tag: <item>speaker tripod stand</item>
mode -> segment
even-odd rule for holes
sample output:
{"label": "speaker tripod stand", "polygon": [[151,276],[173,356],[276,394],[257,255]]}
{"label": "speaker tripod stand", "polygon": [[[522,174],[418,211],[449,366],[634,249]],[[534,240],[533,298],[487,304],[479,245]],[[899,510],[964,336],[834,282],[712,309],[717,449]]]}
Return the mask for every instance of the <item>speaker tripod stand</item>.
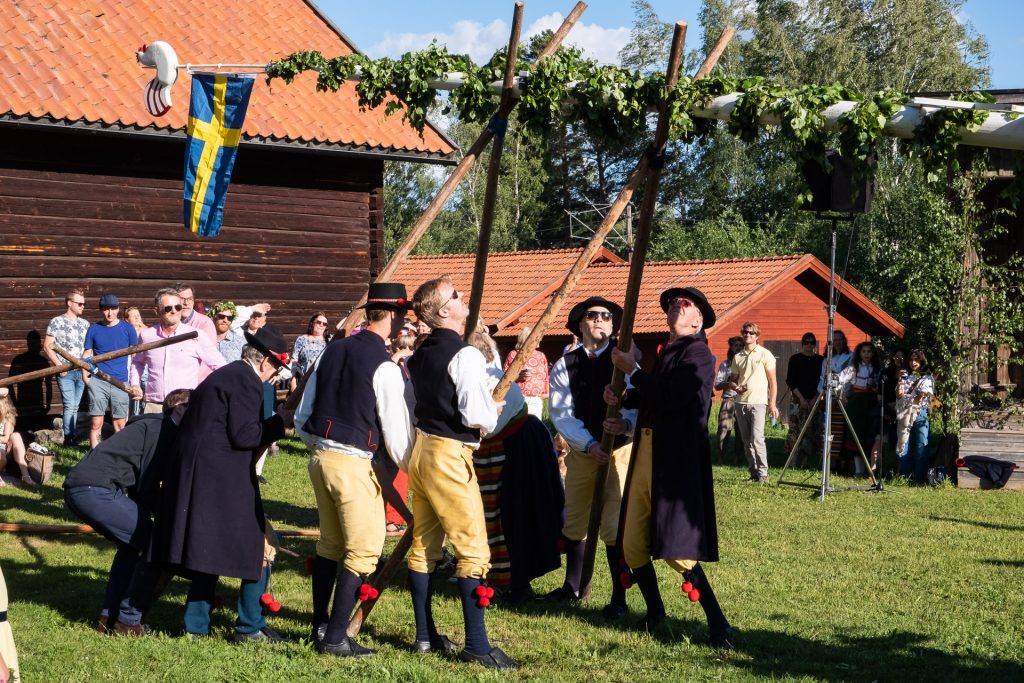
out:
{"label": "speaker tripod stand", "polygon": [[[812,488],[820,488],[801,482],[785,482],[784,476],[809,428],[816,416],[818,406],[824,396],[824,430],[820,490],[820,500],[824,501],[826,494],[842,490],[883,490],[883,485],[875,476],[847,412],[841,401],[835,401],[838,382],[838,378],[832,367],[834,343],[834,320],[838,298],[835,286],[835,275],[837,228],[838,220],[850,220],[833,215],[831,219],[831,251],[829,289],[827,312],[828,324],[826,356],[824,362],[826,373],[825,391],[819,394],[814,403],[779,477],[778,484],[787,484]],[[831,430],[833,405],[838,405],[843,414],[849,433],[852,434],[859,454],[865,465],[872,484],[862,485],[832,486],[831,481],[831,443],[834,437]]]}

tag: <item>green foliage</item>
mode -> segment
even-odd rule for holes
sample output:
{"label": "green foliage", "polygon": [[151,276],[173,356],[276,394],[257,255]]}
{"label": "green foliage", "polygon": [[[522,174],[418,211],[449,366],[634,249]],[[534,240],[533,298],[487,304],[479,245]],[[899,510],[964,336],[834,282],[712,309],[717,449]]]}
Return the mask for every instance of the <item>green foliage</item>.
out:
{"label": "green foliage", "polygon": [[[927,177],[930,182],[940,181],[939,171],[947,167],[955,172],[961,170],[956,155],[962,130],[975,131],[987,120],[988,114],[985,110],[944,108],[924,117],[914,130],[914,139],[911,145],[912,150],[920,155],[928,171]],[[972,93],[957,93],[952,99],[971,102],[994,102],[994,98],[987,93]]]}

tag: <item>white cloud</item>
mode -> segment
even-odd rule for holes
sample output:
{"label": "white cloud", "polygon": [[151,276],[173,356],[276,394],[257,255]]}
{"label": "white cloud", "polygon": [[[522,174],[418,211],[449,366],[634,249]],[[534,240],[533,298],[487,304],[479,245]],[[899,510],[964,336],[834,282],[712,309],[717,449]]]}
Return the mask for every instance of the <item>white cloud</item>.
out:
{"label": "white cloud", "polygon": [[[475,62],[482,63],[489,59],[496,50],[507,44],[510,28],[506,22],[498,19],[486,24],[468,20],[462,20],[454,23],[448,31],[440,32],[385,34],[383,39],[366,50],[370,57],[397,57],[406,52],[425,48],[434,40],[448,47],[449,52],[456,54],[468,53]],[[629,41],[630,28],[625,27],[609,28],[594,24],[579,24],[575,25],[565,43],[581,48],[587,56],[595,59],[602,63],[617,63],[619,50]],[[565,17],[559,13],[553,13],[536,19],[524,32],[524,41],[546,29],[556,30]]]}

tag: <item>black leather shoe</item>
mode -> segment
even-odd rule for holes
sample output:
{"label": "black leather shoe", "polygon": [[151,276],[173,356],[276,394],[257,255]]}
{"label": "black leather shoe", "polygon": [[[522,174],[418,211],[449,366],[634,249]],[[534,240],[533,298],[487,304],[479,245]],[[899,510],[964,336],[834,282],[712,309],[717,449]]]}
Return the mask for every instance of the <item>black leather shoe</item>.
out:
{"label": "black leather shoe", "polygon": [[316,625],[312,625],[309,640],[315,644],[319,644],[323,639],[327,626],[327,622]]}
{"label": "black leather shoe", "polygon": [[602,614],[605,619],[611,621],[616,621],[620,619],[628,613],[628,608],[625,604],[609,603],[602,610]]}
{"label": "black leather shoe", "polygon": [[432,637],[427,641],[416,640],[414,644],[414,652],[421,653],[436,652],[440,654],[453,654],[458,651],[458,646],[444,635],[439,635]]}
{"label": "black leather shoe", "polygon": [[340,657],[348,657],[361,658],[375,655],[376,651],[362,646],[352,639],[348,637],[344,637],[342,641],[336,644],[320,643],[318,649],[323,654],[328,654]]}
{"label": "black leather shoe", "polygon": [[252,633],[242,633],[236,632],[233,642],[237,644],[249,642],[280,643],[287,641],[282,635],[269,627],[265,627]]}
{"label": "black leather shoe", "polygon": [[664,612],[656,613],[647,612],[634,626],[632,630],[643,632],[650,632],[654,630],[664,622],[666,616]]}
{"label": "black leather shoe", "polygon": [[580,599],[577,593],[573,591],[567,586],[563,584],[562,586],[544,595],[541,599],[547,602],[556,602],[577,603]]}
{"label": "black leather shoe", "polygon": [[462,661],[478,663],[487,668],[500,669],[511,669],[518,668],[518,663],[509,657],[499,648],[494,647],[487,653],[483,655],[477,655],[464,650],[459,653],[459,657]]}
{"label": "black leather shoe", "polygon": [[734,649],[736,644],[735,633],[731,627],[727,626],[722,631],[711,631],[710,642],[711,647],[718,649]]}

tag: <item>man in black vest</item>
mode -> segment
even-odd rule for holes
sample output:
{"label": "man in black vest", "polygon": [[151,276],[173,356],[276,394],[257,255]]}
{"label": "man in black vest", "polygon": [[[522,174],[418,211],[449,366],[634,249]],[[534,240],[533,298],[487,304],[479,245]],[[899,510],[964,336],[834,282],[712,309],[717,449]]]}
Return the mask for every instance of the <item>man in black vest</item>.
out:
{"label": "man in black vest", "polygon": [[479,446],[481,435],[495,430],[499,411],[489,392],[485,358],[478,349],[463,343],[462,335],[468,311],[465,298],[446,276],[421,284],[413,298],[416,315],[433,330],[408,362],[416,398],[415,415],[417,419],[416,439],[409,465],[409,486],[413,494],[413,539],[408,558],[409,580],[416,623],[417,649],[447,649],[438,635],[431,614],[431,575],[442,556],[442,548],[446,535],[457,559],[456,572],[464,616],[466,640],[459,658],[493,668],[514,668],[516,663],[488,641],[483,612],[494,592],[483,582],[491,563],[483,506],[473,462],[473,451]]}
{"label": "man in black vest", "polygon": [[[622,537],[623,555],[647,604],[647,613],[635,627],[639,630],[654,630],[666,618],[652,559],[661,559],[684,577],[682,587],[691,601],[699,600],[709,623],[712,647],[732,649],[735,637],[699,562],[718,560],[718,541],[707,420],[715,371],[714,358],[699,332],[716,324],[715,312],[701,291],[692,287],[666,289],[659,298],[674,339],[660,353],[653,373],[640,370],[631,355],[613,349],[612,362],[630,377],[634,388],[627,391],[625,406],[639,405],[638,439],[629,471],[629,489],[626,494],[624,528]],[[619,403],[608,387],[604,399],[614,406]]]}
{"label": "man in black vest", "polygon": [[635,422],[635,411],[622,410],[619,418],[607,422],[608,431],[616,435],[614,452],[610,455],[603,450],[600,440],[605,427],[606,406],[602,397],[604,388],[611,380],[613,368],[609,351],[615,345],[611,338],[621,322],[622,307],[601,297],[591,297],[579,303],[570,311],[567,327],[581,341],[581,345],[558,360],[553,367],[550,378],[550,414],[554,426],[570,446],[570,452],[565,458],[565,520],[562,532],[566,545],[566,576],[563,586],[548,594],[547,598],[553,600],[576,601],[579,595],[584,549],[594,488],[599,466],[611,460],[601,519],[600,536],[606,547],[607,561],[612,581],[612,596],[602,613],[606,618],[614,620],[626,615],[625,589],[620,582],[620,553],[616,541],[621,498],[630,456],[630,438]]}
{"label": "man in black vest", "polygon": [[[392,361],[384,342],[398,334],[409,306],[404,285],[395,283],[372,283],[365,303],[367,327],[359,333],[327,345],[311,375],[295,415],[297,430],[312,452],[308,468],[318,507],[320,535],[313,564],[312,581],[314,621],[312,638],[317,641],[321,652],[343,657],[365,657],[375,653],[346,636],[347,625],[365,577],[374,571],[385,542],[385,514],[381,488],[371,462],[381,443],[395,462],[404,468],[413,442],[413,427],[404,397],[405,383],[400,367]],[[334,595],[328,621],[332,587]]]}
{"label": "man in black vest", "polygon": [[[171,571],[192,577],[185,608],[185,631],[192,636],[208,635],[215,591],[219,575],[243,579],[238,598],[235,642],[281,642],[283,637],[267,626],[260,600],[268,578],[264,570],[265,518],[254,465],[261,449],[282,438],[291,421],[282,414],[263,419],[263,385],[288,366],[287,342],[277,328],[267,325],[253,334],[247,332],[242,358],[215,371],[192,392],[189,409],[179,428],[176,460],[168,465],[151,539],[150,561],[167,563]],[[139,623],[124,631],[117,623],[114,632],[140,636],[144,632]]]}

